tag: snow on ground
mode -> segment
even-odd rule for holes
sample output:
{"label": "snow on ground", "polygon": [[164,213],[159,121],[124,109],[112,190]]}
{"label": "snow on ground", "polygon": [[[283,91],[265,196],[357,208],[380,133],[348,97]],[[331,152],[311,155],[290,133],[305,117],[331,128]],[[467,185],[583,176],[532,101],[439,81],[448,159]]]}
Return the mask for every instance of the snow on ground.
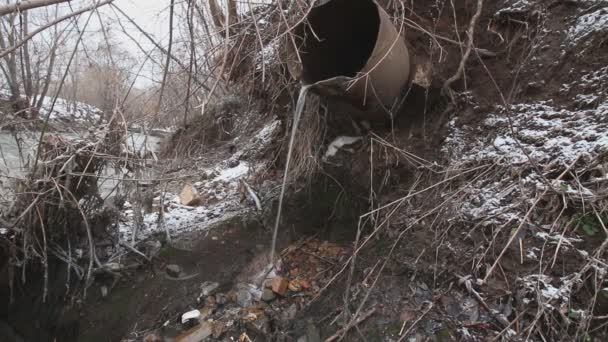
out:
{"label": "snow on ground", "polygon": [[593,34],[604,34],[608,33],[608,8],[601,8],[591,13],[585,14],[577,18],[575,23],[568,31],[567,39],[571,47],[575,46]]}
{"label": "snow on ground", "polygon": [[[164,204],[166,211],[164,215],[164,224],[173,236],[183,232],[195,230],[205,230],[215,223],[229,219],[247,210],[240,202],[239,181],[246,178],[248,173],[253,170],[248,163],[242,162],[234,167],[214,168],[207,171],[208,179],[192,184],[201,197],[202,205],[194,206],[181,205],[179,195],[169,193],[165,195]],[[143,215],[143,230],[138,233],[138,238],[144,238],[155,232],[164,232],[163,224],[159,225],[158,214],[160,199],[160,195],[154,198],[154,212]],[[130,239],[133,229],[133,220],[134,216],[133,209],[127,209],[125,213],[125,220],[119,225],[119,230],[123,237]],[[131,208],[130,203],[125,206]]]}
{"label": "snow on ground", "polygon": [[[487,178],[467,186],[465,199],[454,206],[464,220],[480,221],[484,224],[517,224],[523,218],[522,205],[530,204],[537,192],[548,188],[532,165],[538,165],[541,170],[562,169],[574,162],[589,164],[608,155],[608,95],[604,86],[608,80],[608,66],[585,74],[577,80],[561,87],[560,94],[573,99],[565,105],[557,105],[550,100],[531,103],[518,103],[506,108],[498,106],[479,127],[461,126],[456,118],[449,123],[450,132],[442,150],[454,168],[463,168],[468,165],[487,164],[497,164],[496,174],[501,176]],[[553,188],[568,196],[586,199],[594,197],[594,193],[578,182],[549,180]]]}
{"label": "snow on ground", "polygon": [[535,3],[534,1],[526,0],[507,0],[503,2],[503,7],[498,11],[497,11],[495,15],[496,17],[509,14],[527,13],[531,11],[534,7]]}
{"label": "snow on ground", "polygon": [[[56,122],[69,123],[73,122],[83,124],[94,124],[99,122],[103,114],[102,110],[94,106],[82,102],[67,100],[63,98],[57,98],[53,107],[53,97],[46,96],[44,98],[42,106],[40,110],[40,116],[43,120],[53,108],[50,116],[50,120]],[[10,98],[10,91],[3,89],[0,92],[0,99],[7,100]]]}
{"label": "snow on ground", "polygon": [[[194,206],[181,205],[179,195],[169,193],[165,194],[165,205],[164,223],[172,236],[185,232],[196,230],[201,231],[211,228],[214,224],[226,221],[243,214],[250,210],[254,210],[255,204],[250,195],[247,201],[242,202],[240,182],[247,181],[249,177],[265,167],[264,162],[254,162],[257,153],[263,150],[272,142],[272,138],[280,128],[280,121],[271,121],[248,139],[241,137],[235,140],[244,140],[237,145],[243,146],[241,150],[228,159],[220,162],[198,173],[202,175],[200,180],[194,180],[193,186],[202,199],[200,205]],[[157,232],[164,233],[164,227],[158,223],[158,209],[161,198],[159,194],[154,200],[154,212],[143,215],[143,230],[138,233],[138,239],[144,239],[152,234]],[[130,239],[133,231],[134,213],[131,205],[127,203],[123,219],[119,227],[119,231],[124,239]]]}
{"label": "snow on ground", "polygon": [[[74,122],[82,124],[91,124],[98,123],[101,119],[103,112],[97,107],[77,101],[71,101],[61,98],[57,98],[56,104],[52,107],[52,111],[50,116],[50,120],[60,122]],[[42,117],[46,117],[51,109],[53,99],[49,97],[45,97],[40,113]]]}

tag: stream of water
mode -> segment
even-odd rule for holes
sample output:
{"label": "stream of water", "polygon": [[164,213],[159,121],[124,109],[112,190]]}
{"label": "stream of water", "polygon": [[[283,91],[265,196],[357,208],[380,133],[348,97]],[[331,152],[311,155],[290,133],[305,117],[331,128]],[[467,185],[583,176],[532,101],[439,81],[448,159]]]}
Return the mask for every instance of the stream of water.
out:
{"label": "stream of water", "polygon": [[271,256],[271,261],[273,264],[275,254],[276,242],[281,215],[284,195],[289,173],[289,168],[292,155],[293,145],[297,131],[300,118],[303,110],[305,106],[307,94],[310,87],[310,85],[303,85],[300,90],[296,107],[294,113],[294,115],[289,143],[287,156],[282,184],[276,218],[272,241]]}

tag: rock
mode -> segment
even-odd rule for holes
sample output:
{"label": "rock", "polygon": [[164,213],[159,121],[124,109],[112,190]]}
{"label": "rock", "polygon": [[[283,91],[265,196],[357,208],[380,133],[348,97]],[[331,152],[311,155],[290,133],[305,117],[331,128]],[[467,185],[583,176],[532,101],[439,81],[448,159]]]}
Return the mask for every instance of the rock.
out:
{"label": "rock", "polygon": [[237,159],[231,159],[228,161],[228,165],[226,165],[230,168],[233,168],[239,165],[240,163],[241,162]]}
{"label": "rock", "polygon": [[276,297],[275,293],[271,290],[266,288],[263,291],[261,299],[266,302],[270,302],[274,300]]}
{"label": "rock", "polygon": [[202,322],[200,324],[176,337],[175,342],[199,342],[212,335],[213,331],[213,327],[211,323],[207,322]]}
{"label": "rock", "polygon": [[181,267],[178,265],[174,264],[170,264],[166,266],[166,273],[170,276],[176,278],[178,278],[180,275],[182,271]]}
{"label": "rock", "polygon": [[201,312],[198,310],[192,310],[187,312],[182,315],[181,320],[182,324],[186,324],[188,321],[195,320],[199,320],[201,316]]}
{"label": "rock", "polygon": [[200,286],[201,290],[201,296],[209,296],[214,294],[219,287],[219,283],[215,282],[206,281]]}
{"label": "rock", "polygon": [[195,206],[201,203],[201,198],[196,189],[190,184],[186,184],[182,190],[179,196],[181,205],[191,206]]}
{"label": "rock", "polygon": [[289,321],[294,319],[297,313],[298,308],[296,304],[294,303],[285,310],[282,315],[282,319],[285,321]]}
{"label": "rock", "polygon": [[246,289],[240,289],[237,293],[237,304],[242,307],[246,308],[251,306],[253,301],[253,297],[250,292]]}
{"label": "rock", "polygon": [[287,290],[289,282],[284,278],[280,276],[277,276],[271,280],[270,284],[272,291],[279,295],[284,296]]}

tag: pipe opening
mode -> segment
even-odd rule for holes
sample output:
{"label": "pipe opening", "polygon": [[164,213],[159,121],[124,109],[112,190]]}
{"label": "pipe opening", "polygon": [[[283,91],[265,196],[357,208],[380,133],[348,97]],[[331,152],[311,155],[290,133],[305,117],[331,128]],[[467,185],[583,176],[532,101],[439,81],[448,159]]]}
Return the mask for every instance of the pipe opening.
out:
{"label": "pipe opening", "polygon": [[372,0],[332,0],[322,5],[313,8],[307,18],[308,23],[299,25],[296,30],[300,55],[302,62],[302,71],[301,80],[306,84],[311,84],[323,80],[339,76],[353,77],[365,66],[375,47],[380,25],[380,18],[377,6]]}

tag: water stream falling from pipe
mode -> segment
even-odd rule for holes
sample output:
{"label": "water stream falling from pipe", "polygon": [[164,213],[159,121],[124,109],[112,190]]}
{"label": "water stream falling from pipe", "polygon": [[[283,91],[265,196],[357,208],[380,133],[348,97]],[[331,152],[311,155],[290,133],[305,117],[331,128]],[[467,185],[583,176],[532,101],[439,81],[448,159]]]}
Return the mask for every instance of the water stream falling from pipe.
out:
{"label": "water stream falling from pipe", "polygon": [[271,254],[270,261],[272,266],[274,265],[276,242],[281,215],[284,195],[288,177],[291,158],[293,149],[293,145],[298,126],[299,121],[306,102],[307,95],[310,85],[303,85],[300,90],[300,91],[294,114],[291,133],[288,148],[287,156],[282,184],[276,218],[272,241]]}

